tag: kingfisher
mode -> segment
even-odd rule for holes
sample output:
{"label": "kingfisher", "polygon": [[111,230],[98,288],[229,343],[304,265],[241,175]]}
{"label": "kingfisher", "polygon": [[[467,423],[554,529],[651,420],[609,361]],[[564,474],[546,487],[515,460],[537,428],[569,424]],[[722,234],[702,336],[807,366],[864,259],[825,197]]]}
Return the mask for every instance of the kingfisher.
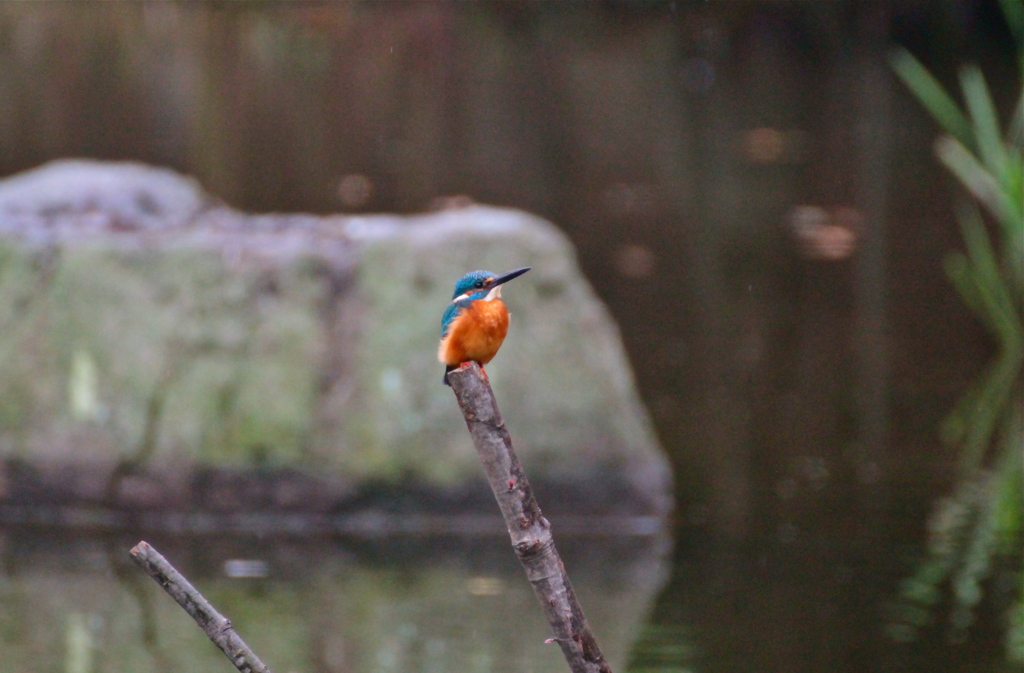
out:
{"label": "kingfisher", "polygon": [[501,285],[529,271],[531,267],[525,267],[500,275],[489,271],[479,270],[467,273],[456,283],[452,301],[444,312],[441,324],[441,339],[438,352],[438,360],[446,366],[443,382],[448,385],[448,373],[464,362],[474,361],[483,366],[492,360],[500,348],[507,333],[509,322],[509,312],[501,297]]}

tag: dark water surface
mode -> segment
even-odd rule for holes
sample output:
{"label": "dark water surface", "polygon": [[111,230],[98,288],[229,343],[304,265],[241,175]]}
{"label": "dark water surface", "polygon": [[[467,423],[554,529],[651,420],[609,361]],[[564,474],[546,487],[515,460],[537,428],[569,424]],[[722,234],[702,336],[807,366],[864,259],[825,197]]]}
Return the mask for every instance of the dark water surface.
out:
{"label": "dark water surface", "polygon": [[[898,643],[886,637],[885,607],[915,545],[892,543],[895,530],[875,530],[890,540],[873,542],[850,530],[809,537],[790,531],[773,540],[741,545],[714,543],[701,533],[683,533],[673,542],[661,536],[562,535],[559,546],[582,603],[614,670],[659,673],[748,671],[838,673],[868,671],[990,672],[1015,670],[1003,662],[1002,631],[989,615],[957,640],[941,625],[914,643]],[[232,622],[240,634],[274,671],[374,673],[407,672],[566,671],[559,649],[543,642],[551,634],[505,535],[278,538],[212,536],[187,538],[144,535]],[[173,601],[127,557],[138,538],[127,535],[60,535],[28,527],[0,530],[0,639],[4,672],[71,671],[229,671],[232,666]]]}
{"label": "dark water surface", "polygon": [[[275,672],[343,671],[357,673],[431,671],[561,671],[565,664],[558,646],[543,643],[552,634],[499,523],[496,535],[286,539],[226,536],[188,539],[145,536],[231,621],[240,634]],[[232,666],[180,608],[127,555],[138,539],[125,536],[62,536],[30,529],[0,531],[0,643],[4,673],[35,671],[228,671]],[[623,662],[665,577],[668,546],[664,537],[565,536],[559,549],[570,568],[578,594],[613,660]]]}

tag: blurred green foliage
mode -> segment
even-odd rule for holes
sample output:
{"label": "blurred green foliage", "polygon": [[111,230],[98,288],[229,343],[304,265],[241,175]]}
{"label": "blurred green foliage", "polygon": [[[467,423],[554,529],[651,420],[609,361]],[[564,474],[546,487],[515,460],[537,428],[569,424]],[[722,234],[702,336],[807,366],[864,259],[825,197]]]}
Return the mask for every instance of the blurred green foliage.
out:
{"label": "blurred green foliage", "polygon": [[[938,81],[911,53],[899,48],[891,58],[896,74],[938,121],[945,134],[936,141],[935,153],[971,196],[957,211],[966,250],[949,253],[945,261],[946,272],[964,301],[994,337],[999,349],[993,362],[958,403],[941,428],[942,438],[960,450],[960,482],[953,495],[937,502],[930,525],[928,554],[912,577],[904,581],[891,635],[908,640],[932,620],[932,613],[944,595],[940,588],[948,580],[953,595],[949,621],[953,631],[964,633],[974,620],[973,611],[983,597],[982,582],[989,576],[994,556],[1020,554],[1024,496],[1022,454],[1024,447],[1021,375],[1024,358],[1024,90],[1003,133],[996,107],[980,68],[971,65],[960,70],[963,110]],[[1006,615],[1008,659],[1024,663],[1024,601],[1024,571],[1016,582],[1017,596]],[[1004,13],[1017,42],[1021,82],[1024,78],[1024,4],[1019,0],[1001,0]]]}

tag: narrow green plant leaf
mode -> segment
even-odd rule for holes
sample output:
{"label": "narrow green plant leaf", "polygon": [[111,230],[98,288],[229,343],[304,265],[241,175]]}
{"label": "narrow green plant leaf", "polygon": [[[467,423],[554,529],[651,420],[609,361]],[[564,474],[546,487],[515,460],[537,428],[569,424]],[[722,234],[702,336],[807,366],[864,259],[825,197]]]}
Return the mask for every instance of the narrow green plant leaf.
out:
{"label": "narrow green plant leaf", "polygon": [[1010,407],[1015,410],[1008,415],[1001,434],[1001,455],[998,460],[997,465],[1000,482],[998,497],[996,504],[996,526],[1001,550],[1006,551],[1012,548],[1014,542],[1024,526],[1024,475],[1021,471],[1024,460],[1024,452],[1021,445],[1021,439],[1024,435],[1024,418],[1018,397],[1015,404]]}
{"label": "narrow green plant leaf", "polygon": [[972,149],[976,147],[973,129],[969,120],[935,77],[906,49],[896,48],[890,55],[890,64],[896,74],[935,118],[944,131],[958,140],[967,147]]}
{"label": "narrow green plant leaf", "polygon": [[988,232],[976,208],[972,206],[960,208],[959,219],[965,244],[978,305],[973,308],[991,328],[1004,350],[1019,349],[1024,339],[1022,320],[1015,307],[1012,293],[1001,270],[997,254],[991,244]]}
{"label": "narrow green plant leaf", "polygon": [[999,181],[994,178],[962,142],[952,137],[944,136],[936,141],[935,151],[940,160],[949,168],[965,187],[1000,223],[1019,221],[1024,215],[1022,204],[1013,202],[1009,195],[1001,188]]}
{"label": "narrow green plant leaf", "polygon": [[1007,134],[1007,142],[1019,150],[1024,146],[1024,89],[1022,92],[1010,121]]}
{"label": "narrow green plant leaf", "polygon": [[987,452],[1000,419],[1007,408],[1021,369],[1020,351],[1004,351],[986,371],[980,380],[979,395],[975,398],[973,407],[967,410],[968,415],[966,431],[961,452],[960,470],[965,474],[972,474],[982,467]]}
{"label": "narrow green plant leaf", "polygon": [[975,380],[965,393],[961,396],[953,408],[942,421],[939,429],[940,439],[945,443],[951,446],[957,446],[961,445],[968,432],[969,425],[982,393],[980,380]]}
{"label": "narrow green plant leaf", "polygon": [[[1008,612],[1007,619],[1006,647],[1008,661],[1024,664],[1024,601],[1017,601]],[[1022,587],[1019,593],[1024,594],[1024,568],[1020,574]]]}
{"label": "narrow green plant leaf", "polygon": [[1004,175],[1005,167],[1008,162],[1007,149],[1003,143],[998,116],[988,88],[981,70],[975,64],[963,68],[959,74],[966,104],[974,131],[974,136],[978,144],[978,150],[983,163],[992,175],[998,177]]}
{"label": "narrow green plant leaf", "polygon": [[1018,45],[1024,44],[1024,3],[1019,0],[1000,0],[1000,4],[1006,21]]}
{"label": "narrow green plant leaf", "polygon": [[968,258],[962,253],[957,250],[946,255],[944,261],[944,268],[948,277],[958,292],[967,308],[984,321],[986,325],[993,332],[996,327],[988,322],[988,317],[983,307]]}

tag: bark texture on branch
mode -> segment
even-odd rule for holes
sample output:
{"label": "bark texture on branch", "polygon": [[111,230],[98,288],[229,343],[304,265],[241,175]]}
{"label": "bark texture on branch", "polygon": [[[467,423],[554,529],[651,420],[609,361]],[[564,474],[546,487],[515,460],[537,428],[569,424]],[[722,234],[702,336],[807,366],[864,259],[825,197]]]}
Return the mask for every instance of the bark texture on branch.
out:
{"label": "bark texture on branch", "polygon": [[491,387],[477,363],[467,363],[448,373],[448,380],[455,394],[486,475],[506,523],[512,544],[524,568],[554,632],[553,641],[558,643],[573,673],[611,673],[577,599],[554,543],[550,524],[543,516],[514,450]]}
{"label": "bark texture on branch", "polygon": [[212,642],[220,648],[236,668],[243,673],[271,673],[270,669],[263,663],[234,630],[229,619],[220,614],[167,560],[145,541],[140,541],[130,552],[132,559],[146,571],[196,622],[208,636]]}

